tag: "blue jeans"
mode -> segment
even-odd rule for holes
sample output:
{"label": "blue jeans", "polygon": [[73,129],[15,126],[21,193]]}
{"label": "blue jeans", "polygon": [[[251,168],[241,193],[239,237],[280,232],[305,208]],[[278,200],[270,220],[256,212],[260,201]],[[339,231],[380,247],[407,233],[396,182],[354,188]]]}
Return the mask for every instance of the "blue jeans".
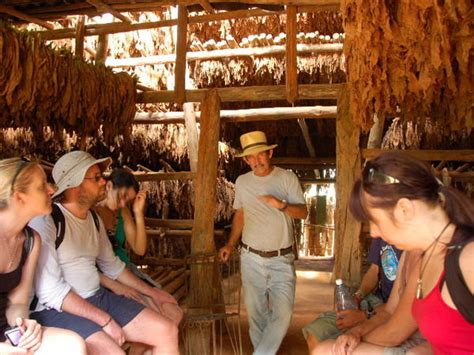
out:
{"label": "blue jeans", "polygon": [[294,254],[269,258],[265,258],[241,248],[241,267],[243,290],[249,321],[249,331],[255,354],[267,355],[276,353],[287,331],[291,320],[295,295],[296,276],[294,266]]}

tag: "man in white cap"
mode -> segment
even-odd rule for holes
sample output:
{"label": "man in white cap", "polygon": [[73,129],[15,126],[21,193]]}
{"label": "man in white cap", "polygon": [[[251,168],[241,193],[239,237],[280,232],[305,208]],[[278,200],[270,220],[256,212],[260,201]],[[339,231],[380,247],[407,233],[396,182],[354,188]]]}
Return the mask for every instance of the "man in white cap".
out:
{"label": "man in white cap", "polygon": [[240,138],[243,151],[236,156],[242,157],[252,170],[238,177],[235,186],[235,200],[233,206],[235,210],[229,241],[220,251],[220,257],[224,262],[228,259],[242,235],[241,248],[241,268],[244,297],[249,319],[249,331],[255,354],[276,354],[290,324],[294,301],[296,278],[295,279],[293,244],[294,240],[292,218],[302,219],[306,218],[307,210],[298,177],[292,172],[271,165],[273,150],[277,145],[268,145],[265,134],[259,130],[243,134]]}
{"label": "man in white cap", "polygon": [[[62,156],[54,166],[52,174],[58,189],[55,195],[61,201],[57,204],[64,217],[63,226],[56,227],[52,217],[48,216],[34,219],[30,224],[42,237],[42,248],[35,280],[35,289],[38,303],[32,317],[38,320],[41,324],[74,330],[85,339],[89,354],[123,354],[121,346],[125,340],[150,345],[153,354],[178,354],[178,333],[177,324],[180,319],[172,320],[156,312],[129,298],[117,295],[101,287],[97,264],[105,275],[133,288],[150,297],[157,305],[176,304],[176,300],[166,292],[150,287],[131,273],[114,253],[101,220],[94,217],[90,210],[95,204],[105,198],[105,182],[102,173],[111,163],[110,157],[97,160],[88,153],[81,151],[73,151]],[[58,243],[58,231],[60,227],[64,229],[63,239]],[[182,312],[176,315],[181,318]]]}

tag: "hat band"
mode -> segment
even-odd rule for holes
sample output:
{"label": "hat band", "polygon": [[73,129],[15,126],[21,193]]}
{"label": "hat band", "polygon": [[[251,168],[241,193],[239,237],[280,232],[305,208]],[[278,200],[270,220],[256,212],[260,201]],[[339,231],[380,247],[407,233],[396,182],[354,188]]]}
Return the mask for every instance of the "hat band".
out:
{"label": "hat band", "polygon": [[268,142],[257,142],[259,143],[254,143],[246,146],[246,147],[243,148],[243,152],[244,151],[250,148],[257,146],[262,146],[260,145],[268,146],[267,143]]}

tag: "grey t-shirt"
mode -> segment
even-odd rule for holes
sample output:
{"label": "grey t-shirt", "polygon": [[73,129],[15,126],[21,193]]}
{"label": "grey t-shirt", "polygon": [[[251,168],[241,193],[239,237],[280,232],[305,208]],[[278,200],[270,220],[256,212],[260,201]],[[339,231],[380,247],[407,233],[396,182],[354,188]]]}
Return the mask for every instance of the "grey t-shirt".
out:
{"label": "grey t-shirt", "polygon": [[271,195],[281,200],[285,199],[291,204],[305,204],[303,193],[297,177],[294,173],[275,166],[269,175],[262,177],[257,176],[251,171],[238,177],[235,186],[235,199],[233,205],[234,209],[238,209],[243,208],[244,216],[244,225],[242,235],[242,242],[258,250],[267,251],[277,250],[291,246],[293,243],[293,235],[292,220],[288,215],[265,203],[258,200],[257,197],[261,195]]}

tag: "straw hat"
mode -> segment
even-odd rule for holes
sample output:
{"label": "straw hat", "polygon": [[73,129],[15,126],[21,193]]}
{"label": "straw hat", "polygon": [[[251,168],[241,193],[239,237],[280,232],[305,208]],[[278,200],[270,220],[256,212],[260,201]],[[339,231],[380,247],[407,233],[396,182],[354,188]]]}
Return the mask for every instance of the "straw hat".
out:
{"label": "straw hat", "polygon": [[242,153],[234,155],[237,157],[243,157],[254,154],[264,151],[273,149],[273,148],[277,147],[277,144],[269,145],[267,143],[267,139],[265,133],[260,131],[253,131],[245,134],[241,135],[240,140],[242,148]]}
{"label": "straw hat", "polygon": [[94,165],[99,164],[102,172],[111,164],[112,160],[110,157],[100,159],[96,159],[88,153],[83,151],[72,151],[62,156],[56,163],[53,168],[52,173],[53,178],[58,189],[52,197],[56,197],[66,190],[80,185],[84,179],[86,173],[89,168]]}

